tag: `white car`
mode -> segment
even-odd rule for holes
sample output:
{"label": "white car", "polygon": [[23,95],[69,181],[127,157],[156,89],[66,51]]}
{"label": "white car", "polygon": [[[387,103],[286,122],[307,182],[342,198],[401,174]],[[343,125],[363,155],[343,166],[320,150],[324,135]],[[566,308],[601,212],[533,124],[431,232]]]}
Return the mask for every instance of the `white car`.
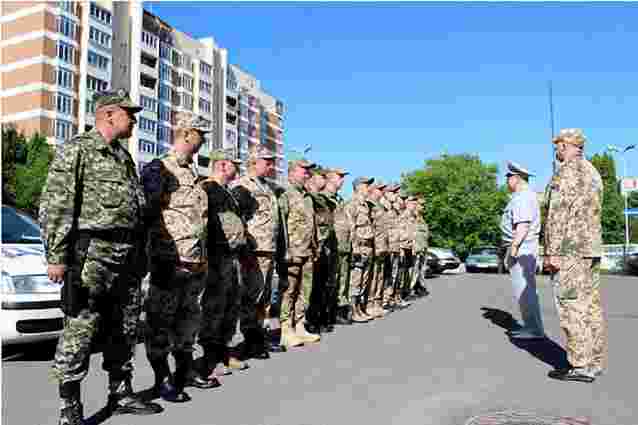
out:
{"label": "white car", "polygon": [[2,243],[0,260],[1,264],[1,295],[2,317],[0,324],[0,332],[3,346],[13,344],[30,342],[57,338],[63,328],[63,314],[60,308],[60,285],[50,282],[47,276],[43,242],[40,237],[40,229],[35,221],[10,206],[2,205]]}

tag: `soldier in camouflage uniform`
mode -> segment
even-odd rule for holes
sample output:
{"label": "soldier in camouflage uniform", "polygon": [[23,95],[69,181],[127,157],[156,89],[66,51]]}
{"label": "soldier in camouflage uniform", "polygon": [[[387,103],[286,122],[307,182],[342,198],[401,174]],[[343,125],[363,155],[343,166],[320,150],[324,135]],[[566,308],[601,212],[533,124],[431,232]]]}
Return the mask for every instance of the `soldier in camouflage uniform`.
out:
{"label": "soldier in camouflage uniform", "polygon": [[413,249],[415,257],[415,263],[412,281],[412,285],[417,295],[427,295],[428,291],[425,282],[428,265],[427,264],[427,256],[429,233],[429,228],[424,218],[425,210],[425,199],[422,197],[418,199],[418,207],[416,213],[416,232]]}
{"label": "soldier in camouflage uniform", "polygon": [[315,211],[315,219],[319,257],[314,263],[312,287],[308,299],[308,308],[306,312],[307,322],[306,326],[311,333],[330,332],[334,330],[330,324],[328,300],[330,295],[334,293],[335,282],[334,278],[337,252],[338,248],[334,225],[334,211],[337,205],[331,196],[324,192],[327,181],[327,171],[318,167],[313,170],[313,176],[306,184],[307,190],[311,194]]}
{"label": "soldier in camouflage uniform", "polygon": [[352,310],[352,322],[362,323],[374,319],[363,311],[364,296],[369,289],[372,276],[374,253],[374,229],[372,219],[372,205],[367,199],[370,184],[374,182],[373,178],[359,177],[353,181],[354,192],[351,202],[347,205],[348,214],[351,218],[352,251],[352,265],[350,287],[350,291]]}
{"label": "soldier in camouflage uniform", "polygon": [[370,290],[368,291],[365,312],[370,315],[376,318],[384,317],[385,313],[383,307],[383,295],[387,278],[387,274],[389,259],[389,218],[387,208],[380,202],[383,195],[383,190],[388,186],[380,181],[375,181],[370,187],[368,199],[373,206],[372,211],[374,235],[374,263],[372,272],[373,276],[371,281]]}
{"label": "soldier in camouflage uniform", "polygon": [[314,261],[318,258],[318,249],[313,202],[311,196],[303,186],[310,177],[310,171],[315,165],[307,160],[293,158],[288,165],[288,172],[289,186],[279,199],[283,220],[287,234],[288,245],[286,254],[287,276],[288,286],[283,294],[281,312],[281,345],[287,348],[320,341],[320,335],[308,333],[304,326],[305,320],[305,310],[303,292],[303,283],[304,275],[312,277]]}
{"label": "soldier in camouflage uniform", "polygon": [[61,146],[51,164],[44,192],[46,200],[43,213],[47,248],[48,276],[51,281],[64,284],[62,291],[62,308],[64,312],[64,328],[58,342],[51,374],[58,380],[61,400],[60,425],[80,425],[84,416],[80,395],[80,382],[87,375],[92,345],[99,339],[104,340],[102,368],[109,374],[109,407],[115,413],[152,414],[162,410],[159,405],[145,402],[135,395],[131,385],[134,351],[137,340],[137,324],[141,308],[141,278],[146,272],[143,252],[144,218],[146,207],[144,193],[137,176],[133,160],[119,140],[129,138],[136,121],[135,114],[143,108],[133,104],[125,90],[96,94],[96,127],[90,131],[76,136]]}
{"label": "soldier in camouflage uniform", "polygon": [[400,234],[400,226],[399,217],[404,208],[402,200],[399,195],[400,186],[397,184],[392,184],[384,189],[384,196],[381,201],[386,207],[388,217],[387,219],[389,230],[389,262],[384,293],[384,308],[391,310],[396,307],[395,298],[395,289],[397,280],[399,276],[399,266],[401,259]]}
{"label": "soldier in camouflage uniform", "polygon": [[[350,220],[345,211],[345,204],[344,200],[338,193],[342,188],[345,178],[349,173],[343,169],[337,168],[327,170],[327,184],[324,192],[331,200],[335,207],[333,214],[334,216],[334,228],[337,245],[337,254],[335,255],[331,281],[333,285],[328,288],[327,297],[329,324],[334,325],[338,323],[343,324],[350,324],[351,315],[347,312],[341,316],[338,315],[338,309],[343,291],[349,291],[349,278],[351,251],[350,231],[351,227]],[[342,304],[348,309],[350,308],[350,302],[348,301]],[[349,292],[345,292],[348,294],[346,298],[349,300]]]}
{"label": "soldier in camouflage uniform", "polygon": [[603,371],[607,344],[606,327],[601,303],[599,270],[602,253],[602,237],[601,218],[603,187],[601,176],[591,163],[584,158],[583,150],[586,138],[580,129],[563,129],[554,140],[558,159],[561,163],[557,179],[553,181],[549,196],[549,205],[545,227],[545,259],[547,268],[553,273],[554,291],[561,327],[566,335],[566,349],[571,368],[551,371],[549,376],[555,379],[571,381],[592,382]]}
{"label": "soldier in camouflage uniform", "polygon": [[234,370],[245,370],[249,366],[240,359],[240,355],[234,347],[234,338],[240,315],[241,298],[240,259],[250,250],[254,250],[254,246],[248,247],[247,228],[238,203],[228,187],[229,183],[235,178],[239,162],[231,150],[218,150],[211,152],[210,175],[202,184],[208,196],[208,217],[207,236],[209,256],[208,279],[201,301],[203,313],[203,318],[199,335],[199,343],[204,351],[204,365],[206,374],[227,374]]}
{"label": "soldier in camouflage uniform", "polygon": [[[269,319],[271,311],[271,292],[277,290],[278,280],[273,278],[275,274],[275,257],[277,252],[281,228],[279,207],[274,185],[267,179],[275,176],[275,154],[260,146],[253,154],[248,167],[248,174],[243,176],[232,185],[232,191],[239,204],[240,209],[247,224],[247,236],[254,248],[242,260],[242,278],[244,282],[241,305],[241,329],[246,339],[245,356],[259,358],[268,358],[270,348],[265,341],[267,337],[259,320]],[[278,320],[278,312],[273,311],[274,320]]]}
{"label": "soldier in camouflage uniform", "polygon": [[[150,209],[154,215],[150,220],[150,249],[151,273],[149,293],[146,302],[146,323],[145,340],[147,356],[155,374],[155,392],[165,400],[173,402],[183,402],[191,399],[183,390],[188,385],[200,388],[211,388],[219,385],[218,380],[200,377],[193,369],[193,346],[201,321],[199,298],[206,284],[207,261],[205,230],[208,211],[208,200],[206,194],[197,181],[198,176],[193,167],[193,156],[199,149],[204,141],[204,134],[210,131],[201,120],[188,113],[180,113],[177,117],[177,125],[173,147],[168,153],[146,165],[141,176]],[[167,355],[171,352],[177,365],[174,379],[171,379]]]}
{"label": "soldier in camouflage uniform", "polygon": [[415,196],[409,196],[406,204],[407,218],[408,216],[406,231],[409,247],[406,255],[409,259],[405,280],[403,294],[406,299],[414,294],[414,286],[418,280],[415,279],[417,262],[414,248],[416,243],[418,223],[418,207],[419,209],[418,198]]}
{"label": "soldier in camouflage uniform", "polygon": [[409,291],[410,277],[410,273],[412,266],[412,249],[414,237],[414,224],[413,213],[408,207],[410,197],[406,194],[402,193],[400,196],[404,208],[400,214],[398,220],[398,226],[399,244],[401,249],[398,267],[398,275],[395,284],[395,303],[401,308],[409,307],[410,303],[406,299]]}

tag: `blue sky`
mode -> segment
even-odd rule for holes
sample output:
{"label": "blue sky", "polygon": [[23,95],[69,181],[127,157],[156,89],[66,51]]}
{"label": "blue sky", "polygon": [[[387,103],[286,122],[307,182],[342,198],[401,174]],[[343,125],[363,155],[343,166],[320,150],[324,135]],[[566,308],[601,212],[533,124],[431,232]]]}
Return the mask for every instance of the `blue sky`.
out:
{"label": "blue sky", "polygon": [[[604,3],[273,3],[145,2],[145,7],[180,30],[198,38],[212,36],[229,51],[229,60],[261,79],[263,88],[286,103],[285,144],[291,147],[314,146],[309,157],[325,165],[345,167],[355,175],[369,175],[397,182],[401,174],[421,167],[426,159],[443,153],[474,153],[503,170],[507,160],[517,161],[538,174],[532,186],[541,191],[551,175],[551,152],[547,80],[553,80],[556,128],[582,127],[588,139],[587,152],[594,153],[611,143],[622,147],[638,141],[638,4]],[[629,174],[638,175],[638,149],[627,153]]]}

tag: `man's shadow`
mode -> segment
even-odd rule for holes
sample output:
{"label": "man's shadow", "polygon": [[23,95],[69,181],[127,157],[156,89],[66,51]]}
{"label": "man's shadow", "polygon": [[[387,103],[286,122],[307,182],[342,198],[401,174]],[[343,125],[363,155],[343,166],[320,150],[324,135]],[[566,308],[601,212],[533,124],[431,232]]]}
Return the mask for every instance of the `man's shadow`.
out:
{"label": "man's shadow", "polygon": [[[570,367],[566,351],[555,342],[549,338],[546,337],[542,339],[523,339],[509,338],[511,343],[518,348],[524,350],[541,361],[551,366],[555,369],[561,369]],[[483,317],[489,320],[494,324],[508,331],[520,330],[522,327],[511,314],[502,310],[485,307],[481,307]]]}

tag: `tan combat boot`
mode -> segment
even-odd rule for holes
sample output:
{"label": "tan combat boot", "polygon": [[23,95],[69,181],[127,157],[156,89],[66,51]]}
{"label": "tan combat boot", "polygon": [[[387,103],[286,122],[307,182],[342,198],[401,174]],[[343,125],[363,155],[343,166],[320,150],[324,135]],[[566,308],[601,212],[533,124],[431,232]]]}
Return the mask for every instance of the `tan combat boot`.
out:
{"label": "tan combat boot", "polygon": [[304,323],[305,322],[301,321],[297,323],[295,330],[295,334],[305,343],[315,343],[320,341],[320,335],[309,333],[305,328]]}
{"label": "tan combat boot", "polygon": [[352,321],[356,323],[366,323],[371,319],[368,319],[366,315],[365,317],[362,312],[359,304],[353,304],[352,307]]}
{"label": "tan combat boot", "polygon": [[382,318],[385,316],[385,312],[382,306],[382,301],[375,301],[374,303],[374,307],[375,317],[378,318]]}
{"label": "tan combat boot", "polygon": [[368,319],[369,320],[373,320],[375,317],[369,312],[364,308],[365,304],[360,304],[359,307],[361,313],[363,317]]}
{"label": "tan combat boot", "polygon": [[290,325],[290,321],[281,321],[281,340],[280,344],[287,349],[293,347],[297,347],[303,345],[304,341],[297,336],[294,331]]}

